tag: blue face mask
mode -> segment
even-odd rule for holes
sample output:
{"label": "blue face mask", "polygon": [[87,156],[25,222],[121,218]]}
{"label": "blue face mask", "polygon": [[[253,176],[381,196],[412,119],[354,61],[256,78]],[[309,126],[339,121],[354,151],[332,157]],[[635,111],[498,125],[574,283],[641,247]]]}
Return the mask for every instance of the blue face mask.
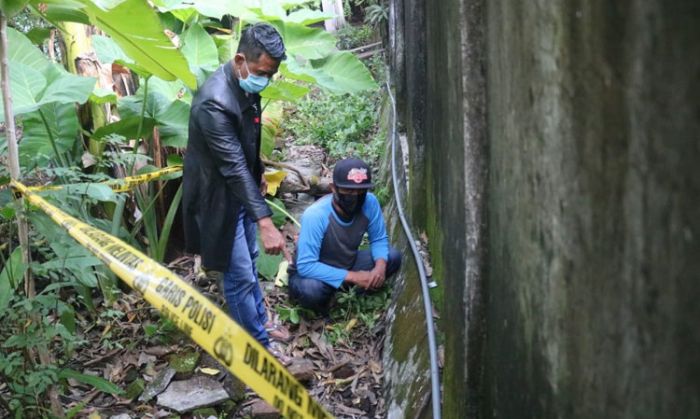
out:
{"label": "blue face mask", "polygon": [[264,76],[255,75],[250,72],[247,65],[247,61],[244,61],[244,64],[248,73],[248,77],[243,80],[239,71],[239,84],[242,89],[247,92],[252,94],[256,94],[260,92],[266,88],[270,81],[270,79]]}

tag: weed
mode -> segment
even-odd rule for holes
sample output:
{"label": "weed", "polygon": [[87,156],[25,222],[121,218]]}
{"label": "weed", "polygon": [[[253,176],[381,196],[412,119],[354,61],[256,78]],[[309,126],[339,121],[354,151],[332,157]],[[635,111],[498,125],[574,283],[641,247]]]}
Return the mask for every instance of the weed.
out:
{"label": "weed", "polygon": [[290,322],[293,324],[299,324],[302,316],[306,318],[313,318],[317,315],[312,311],[296,305],[288,306],[283,305],[279,305],[275,307],[275,309],[279,315],[279,319],[284,322]]}
{"label": "weed", "polygon": [[335,320],[347,321],[353,318],[359,319],[369,331],[375,326],[381,314],[388,307],[390,291],[389,287],[385,287],[375,292],[367,292],[356,287],[352,287],[344,291],[340,291],[336,297],[337,305],[331,309],[331,317]]}
{"label": "weed", "polygon": [[382,207],[383,207],[388,204],[388,203],[391,198],[390,192],[387,186],[386,185],[382,185],[374,188],[373,193],[377,198],[377,199]]}
{"label": "weed", "polygon": [[335,345],[339,342],[347,342],[350,337],[350,331],[346,330],[345,323],[334,323],[334,324],[326,328],[324,332],[326,339],[331,345]]}
{"label": "weed", "polygon": [[347,25],[336,31],[336,36],[338,39],[337,44],[337,48],[343,50],[347,50],[363,46],[372,43],[375,38],[375,31],[373,27],[369,25],[361,25],[357,26]]}
{"label": "weed", "polygon": [[381,139],[377,137],[378,108],[380,96],[379,90],[355,94],[336,95],[317,90],[297,103],[295,107],[287,110],[288,117],[282,124],[287,133],[300,144],[314,144],[324,147],[333,158],[339,158],[354,155],[364,158],[370,161],[375,161],[381,156],[382,146]]}
{"label": "weed", "polygon": [[388,20],[388,9],[386,6],[379,4],[374,4],[368,6],[365,10],[365,17],[364,22],[368,25],[375,27]]}
{"label": "weed", "polygon": [[170,320],[161,316],[156,323],[147,323],[142,326],[145,334],[151,341],[160,344],[169,344],[174,342],[180,334],[180,332],[176,325]]}
{"label": "weed", "polygon": [[[42,406],[44,400],[42,394],[52,385],[59,381],[59,366],[69,361],[75,349],[86,343],[69,331],[68,327],[54,315],[56,308],[64,305],[54,290],[30,299],[20,296],[12,296],[6,309],[0,312],[3,321],[0,325],[0,341],[3,349],[0,353],[0,377],[8,386],[9,394],[5,396],[12,411],[22,417],[22,413],[29,416],[45,416],[46,412]],[[52,366],[37,364],[32,356],[27,356],[40,346],[52,348],[55,354],[61,355]],[[42,319],[36,323],[34,319]]]}
{"label": "weed", "polygon": [[289,307],[279,306],[275,308],[277,312],[281,321],[286,322],[290,322],[293,324],[299,324],[300,320],[299,310],[295,307]]}

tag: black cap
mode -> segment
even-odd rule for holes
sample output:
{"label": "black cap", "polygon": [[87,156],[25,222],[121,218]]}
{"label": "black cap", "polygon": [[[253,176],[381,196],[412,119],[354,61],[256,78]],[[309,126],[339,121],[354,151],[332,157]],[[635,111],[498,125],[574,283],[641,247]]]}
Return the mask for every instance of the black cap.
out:
{"label": "black cap", "polygon": [[368,189],[374,187],[371,181],[371,170],[365,162],[359,159],[353,158],[337,161],[333,173],[333,182],[336,187],[351,189]]}

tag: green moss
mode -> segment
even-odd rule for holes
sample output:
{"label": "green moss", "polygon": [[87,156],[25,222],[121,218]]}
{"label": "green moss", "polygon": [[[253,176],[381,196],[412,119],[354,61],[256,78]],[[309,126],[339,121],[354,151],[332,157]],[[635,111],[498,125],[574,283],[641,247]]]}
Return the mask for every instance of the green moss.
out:
{"label": "green moss", "polygon": [[[444,292],[448,285],[445,279],[443,249],[444,236],[438,219],[439,209],[435,203],[434,193],[427,184],[424,199],[427,204],[424,216],[427,236],[429,237],[428,248],[430,254],[432,267],[432,276],[439,286],[430,290],[430,294],[435,308],[440,312],[444,312]],[[444,317],[439,322],[440,328],[444,329],[443,325]],[[432,171],[429,165],[427,169],[429,177]]]}
{"label": "green moss", "polygon": [[200,357],[200,353],[196,351],[189,351],[171,355],[169,358],[169,365],[179,374],[189,374],[193,372],[198,363]]}
{"label": "green moss", "polygon": [[194,419],[203,418],[208,418],[212,416],[217,417],[218,417],[218,412],[213,408],[209,407],[207,408],[203,408],[197,409],[193,411],[193,417]]}
{"label": "green moss", "polygon": [[143,391],[145,387],[145,383],[143,379],[137,377],[134,381],[130,383],[126,390],[124,397],[127,399],[134,399],[140,395]]}

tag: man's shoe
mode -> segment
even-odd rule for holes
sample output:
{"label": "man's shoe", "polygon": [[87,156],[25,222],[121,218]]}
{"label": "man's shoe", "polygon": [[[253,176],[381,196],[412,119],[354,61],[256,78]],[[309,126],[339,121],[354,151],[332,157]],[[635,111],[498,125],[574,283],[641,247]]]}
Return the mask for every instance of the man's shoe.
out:
{"label": "man's shoe", "polygon": [[290,365],[293,359],[285,354],[284,354],[283,350],[282,345],[276,342],[272,342],[267,349],[282,365],[286,367]]}
{"label": "man's shoe", "polygon": [[284,326],[278,323],[268,322],[265,326],[268,335],[271,339],[276,341],[285,343],[291,340],[291,335],[288,329]]}

